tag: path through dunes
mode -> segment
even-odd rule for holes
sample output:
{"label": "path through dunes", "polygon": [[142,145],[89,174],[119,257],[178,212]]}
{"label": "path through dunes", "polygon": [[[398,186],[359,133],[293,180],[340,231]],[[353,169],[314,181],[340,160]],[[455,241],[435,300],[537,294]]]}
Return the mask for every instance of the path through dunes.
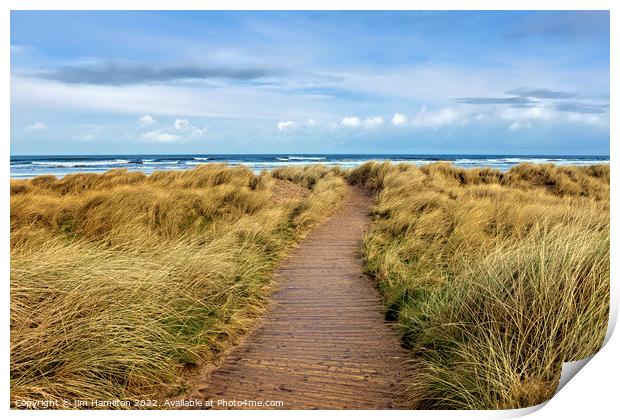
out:
{"label": "path through dunes", "polygon": [[285,409],[323,408],[328,409],[397,408],[402,396],[400,382],[405,376],[407,352],[399,346],[398,338],[384,320],[381,298],[371,281],[362,274],[358,253],[372,200],[364,190],[352,186],[341,211],[311,233],[291,255],[282,268],[276,273],[279,286],[273,295],[269,310],[255,330],[246,337],[243,344],[232,350],[224,363],[199,385],[200,398],[213,400],[215,408],[219,408],[216,400],[282,401]]}

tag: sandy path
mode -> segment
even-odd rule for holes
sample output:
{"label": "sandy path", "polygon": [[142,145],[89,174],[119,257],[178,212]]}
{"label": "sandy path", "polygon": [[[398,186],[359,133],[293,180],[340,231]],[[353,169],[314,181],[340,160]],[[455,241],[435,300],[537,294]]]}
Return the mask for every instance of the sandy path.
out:
{"label": "sandy path", "polygon": [[396,408],[402,394],[399,382],[404,376],[407,354],[399,345],[398,339],[384,320],[381,298],[369,279],[362,274],[358,253],[372,200],[365,191],[353,187],[341,211],[311,233],[292,254],[277,274],[279,285],[268,311],[261,323],[245,340],[243,344],[232,350],[224,364],[200,384],[200,398],[214,400],[280,401],[289,409],[328,408]]}

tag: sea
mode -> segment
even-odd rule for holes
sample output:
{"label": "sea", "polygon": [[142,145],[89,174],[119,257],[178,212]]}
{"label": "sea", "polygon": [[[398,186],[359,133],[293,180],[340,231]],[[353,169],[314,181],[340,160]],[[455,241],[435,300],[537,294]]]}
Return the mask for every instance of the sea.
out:
{"label": "sea", "polygon": [[504,171],[515,165],[526,162],[537,163],[551,163],[557,165],[586,165],[609,163],[609,156],[516,155],[482,155],[414,154],[410,155],[396,154],[298,154],[294,155],[284,154],[209,154],[171,155],[96,155],[10,156],[10,178],[28,178],[50,174],[59,177],[74,173],[99,173],[114,169],[123,169],[148,173],[165,170],[183,170],[193,168],[197,165],[213,163],[224,163],[231,166],[245,165],[256,173],[284,166],[293,165],[323,164],[329,166],[340,166],[344,168],[351,168],[369,161],[389,161],[397,163],[403,162],[418,165],[423,165],[439,161],[449,161],[456,166],[465,168],[488,167]]}

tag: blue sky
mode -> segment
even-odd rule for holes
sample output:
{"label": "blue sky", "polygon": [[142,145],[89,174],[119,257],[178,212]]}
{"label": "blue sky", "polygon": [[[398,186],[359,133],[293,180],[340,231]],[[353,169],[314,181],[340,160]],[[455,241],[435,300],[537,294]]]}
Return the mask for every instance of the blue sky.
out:
{"label": "blue sky", "polygon": [[370,12],[233,12],[198,11],[120,12],[12,11],[11,16],[11,154],[216,153],[461,153],[526,154],[609,154],[609,12],[478,11]]}

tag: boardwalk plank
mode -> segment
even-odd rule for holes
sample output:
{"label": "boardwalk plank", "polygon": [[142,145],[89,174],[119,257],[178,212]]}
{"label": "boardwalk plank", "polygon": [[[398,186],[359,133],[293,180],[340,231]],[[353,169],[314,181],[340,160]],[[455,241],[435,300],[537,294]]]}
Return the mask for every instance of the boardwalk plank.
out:
{"label": "boardwalk plank", "polygon": [[292,254],[276,275],[278,286],[268,310],[261,323],[246,339],[243,344],[232,350],[223,365],[201,381],[199,393],[201,398],[215,400],[249,400],[253,401],[276,400],[283,401],[285,409],[339,409],[398,408],[403,394],[402,382],[407,368],[407,352],[401,347],[394,332],[384,319],[381,298],[370,280],[363,275],[358,255],[372,200],[364,190],[352,187],[342,210],[310,234]]}

